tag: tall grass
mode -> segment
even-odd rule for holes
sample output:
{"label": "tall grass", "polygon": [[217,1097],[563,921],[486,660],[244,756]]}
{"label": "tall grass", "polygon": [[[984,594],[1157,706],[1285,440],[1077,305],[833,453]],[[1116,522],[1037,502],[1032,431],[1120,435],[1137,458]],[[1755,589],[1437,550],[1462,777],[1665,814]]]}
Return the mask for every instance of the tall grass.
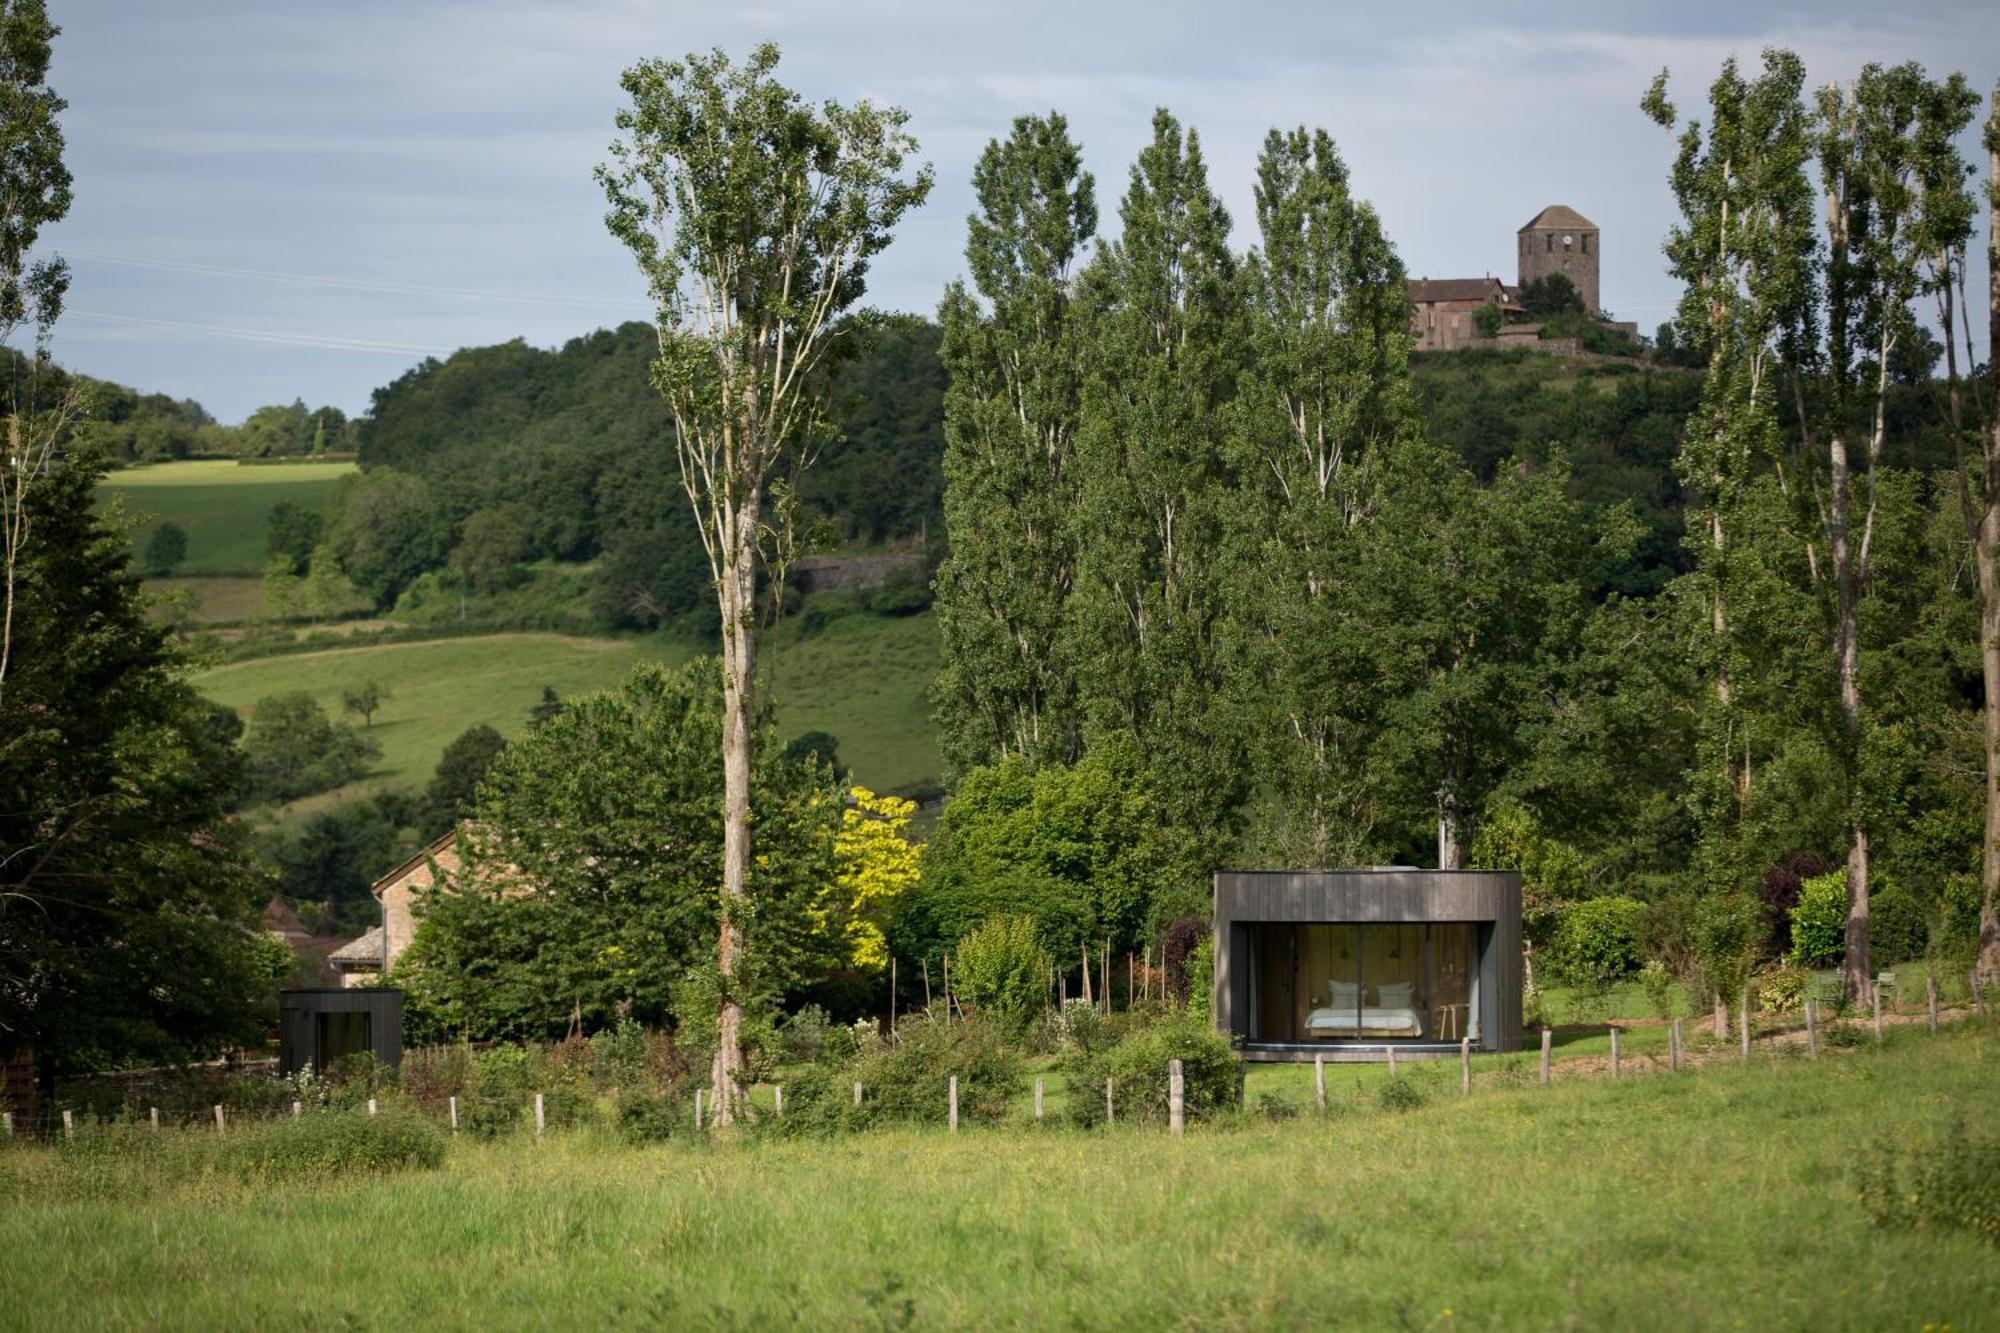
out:
{"label": "tall grass", "polygon": [[1219,1116],[1177,1140],[1145,1127],[1033,1133],[1016,1128],[891,1129],[827,1140],[676,1140],[635,1150],[596,1130],[453,1143],[442,1169],[295,1187],[258,1177],[130,1179],[117,1197],[66,1188],[64,1149],[0,1151],[0,1322],[24,1327],[531,1326],[1630,1328],[1980,1328],[2000,1309],[2000,1264],[1989,1242],[1966,1230],[1876,1227],[1859,1193],[1867,1144],[1930,1141],[1959,1118],[1989,1125],[2000,1110],[2000,1028],[1975,1022],[1892,1033],[1883,1046],[1816,1061],[1773,1054],[1672,1076],[1485,1085],[1461,1099],[1453,1067],[1404,1070],[1430,1093],[1423,1106],[1392,1115],[1357,1096],[1326,1117]]}

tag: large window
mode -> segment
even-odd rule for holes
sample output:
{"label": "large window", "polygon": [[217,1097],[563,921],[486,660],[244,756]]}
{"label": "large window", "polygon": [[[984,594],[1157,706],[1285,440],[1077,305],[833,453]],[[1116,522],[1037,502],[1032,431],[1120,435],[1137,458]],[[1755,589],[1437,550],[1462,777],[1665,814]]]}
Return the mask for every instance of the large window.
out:
{"label": "large window", "polygon": [[1318,1042],[1455,1041],[1463,1037],[1478,1038],[1477,926],[1470,923],[1267,923],[1253,927],[1253,1010],[1249,1036],[1254,1042]]}

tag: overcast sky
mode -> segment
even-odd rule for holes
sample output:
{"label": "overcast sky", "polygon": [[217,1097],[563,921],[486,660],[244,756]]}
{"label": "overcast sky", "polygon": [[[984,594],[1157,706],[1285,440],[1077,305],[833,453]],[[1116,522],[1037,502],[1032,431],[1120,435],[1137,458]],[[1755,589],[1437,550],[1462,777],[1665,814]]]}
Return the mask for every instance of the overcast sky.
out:
{"label": "overcast sky", "polygon": [[2000,22],[1990,1],[1784,5],[1681,3],[1659,6],[1400,3],[1058,3],[857,0],[763,5],[636,0],[54,0],[60,37],[51,80],[63,96],[76,205],[43,241],[72,260],[76,276],[56,355],[83,372],[200,401],[225,422],[294,397],[362,412],[371,392],[426,355],[519,337],[543,346],[646,312],[636,271],[602,226],[603,198],[589,175],[611,139],[619,72],[639,58],[776,40],[786,52],[779,77],[810,98],[871,99],[906,107],[939,186],[872,271],[872,304],[931,314],[943,284],[959,274],[972,161],[1020,113],[1061,109],[1085,149],[1107,231],[1156,105],[1200,130],[1213,177],[1247,247],[1252,163],[1268,127],[1318,125],[1332,132],[1414,276],[1514,275],[1513,232],[1546,203],[1568,202],[1602,227],[1604,305],[1650,332],[1676,298],[1658,254],[1672,208],[1663,182],[1671,145],[1635,106],[1653,72],[1670,65],[1682,108],[1692,110],[1722,57],[1782,43],[1806,57],[1814,82],[1851,75],[1863,62],[1915,59],[1989,89],[2000,70]]}

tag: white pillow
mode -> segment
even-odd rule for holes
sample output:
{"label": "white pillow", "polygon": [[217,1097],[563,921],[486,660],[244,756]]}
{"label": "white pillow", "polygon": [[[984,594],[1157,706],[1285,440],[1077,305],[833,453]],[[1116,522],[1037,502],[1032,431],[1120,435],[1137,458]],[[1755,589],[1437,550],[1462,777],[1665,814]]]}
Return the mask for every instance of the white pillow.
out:
{"label": "white pillow", "polygon": [[1376,987],[1379,1004],[1386,1008],[1406,1008],[1411,1004],[1413,983],[1380,984]]}
{"label": "white pillow", "polygon": [[1330,1005],[1338,1008],[1358,1006],[1360,999],[1360,983],[1349,983],[1333,980],[1330,984]]}

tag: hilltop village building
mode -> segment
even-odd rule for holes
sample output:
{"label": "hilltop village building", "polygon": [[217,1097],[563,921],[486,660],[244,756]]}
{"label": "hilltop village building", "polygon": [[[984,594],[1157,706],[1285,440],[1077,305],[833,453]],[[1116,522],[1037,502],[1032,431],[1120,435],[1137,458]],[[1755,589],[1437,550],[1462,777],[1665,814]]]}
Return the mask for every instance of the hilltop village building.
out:
{"label": "hilltop village building", "polygon": [[[1590,313],[1600,312],[1600,233],[1597,225],[1566,204],[1551,204],[1517,231],[1517,284],[1511,287],[1490,274],[1480,278],[1414,279],[1407,284],[1411,306],[1411,331],[1418,351],[1440,351],[1534,345],[1540,341],[1540,325],[1525,322],[1527,312],[1521,302],[1521,290],[1538,279],[1557,273],[1570,280]],[[1478,328],[1477,311],[1489,304],[1499,309],[1504,322],[1496,336],[1485,336]]]}

